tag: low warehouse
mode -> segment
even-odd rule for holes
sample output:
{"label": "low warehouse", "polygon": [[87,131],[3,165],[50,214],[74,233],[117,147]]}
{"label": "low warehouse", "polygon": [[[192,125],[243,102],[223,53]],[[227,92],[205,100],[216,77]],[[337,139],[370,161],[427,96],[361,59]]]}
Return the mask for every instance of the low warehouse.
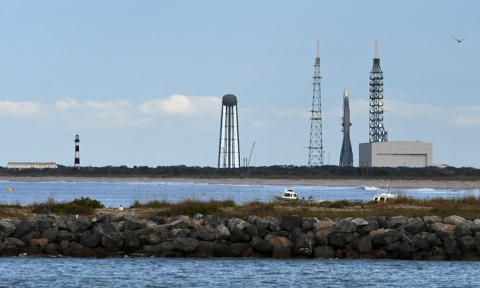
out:
{"label": "low warehouse", "polygon": [[393,141],[389,142],[384,142],[362,143],[359,144],[359,167],[410,167],[415,168],[431,166],[438,166],[433,164],[432,165],[433,152],[432,143],[401,141]]}

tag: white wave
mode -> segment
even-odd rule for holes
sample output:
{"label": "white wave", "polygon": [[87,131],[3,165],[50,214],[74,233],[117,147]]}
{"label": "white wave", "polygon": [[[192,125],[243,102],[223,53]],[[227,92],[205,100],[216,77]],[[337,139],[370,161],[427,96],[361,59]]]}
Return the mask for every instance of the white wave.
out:
{"label": "white wave", "polygon": [[365,186],[363,187],[359,187],[362,189],[370,191],[379,190],[379,188],[372,186]]}

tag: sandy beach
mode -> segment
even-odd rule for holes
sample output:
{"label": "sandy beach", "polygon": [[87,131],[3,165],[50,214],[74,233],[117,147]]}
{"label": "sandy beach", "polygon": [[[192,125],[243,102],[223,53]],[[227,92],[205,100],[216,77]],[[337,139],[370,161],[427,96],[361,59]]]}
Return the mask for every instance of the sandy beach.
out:
{"label": "sandy beach", "polygon": [[317,180],[301,179],[258,179],[254,178],[250,179],[233,178],[217,179],[178,178],[143,178],[139,177],[123,178],[66,177],[0,177],[0,181],[25,182],[49,182],[53,181],[74,182],[126,182],[165,183],[194,183],[215,184],[238,185],[270,185],[281,186],[296,185],[319,186],[346,187],[377,187],[384,188],[388,186],[397,189],[417,189],[421,188],[444,189],[480,189],[480,181],[445,181],[423,180],[372,180],[350,179],[341,180],[333,179],[321,179]]}

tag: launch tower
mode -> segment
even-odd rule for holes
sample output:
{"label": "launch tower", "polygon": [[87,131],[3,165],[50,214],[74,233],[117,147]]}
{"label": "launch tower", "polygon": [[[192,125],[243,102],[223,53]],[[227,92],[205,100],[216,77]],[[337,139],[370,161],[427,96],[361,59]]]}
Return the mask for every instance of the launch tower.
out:
{"label": "launch tower", "polygon": [[321,98],[321,87],[320,80],[321,80],[320,71],[319,41],[317,41],[317,56],[315,60],[315,68],[313,88],[313,97],[311,115],[310,143],[309,149],[308,167],[316,166],[320,166],[324,164],[323,157],[322,128]]}
{"label": "launch tower", "polygon": [[342,126],[343,126],[342,130],[343,134],[343,142],[341,151],[339,167],[353,167],[353,156],[351,144],[350,139],[350,126],[352,125],[350,122],[349,98],[348,90],[345,88],[343,96],[343,115],[342,119],[343,121]]}
{"label": "launch tower", "polygon": [[388,142],[388,133],[384,130],[383,117],[384,109],[383,100],[384,96],[383,91],[383,73],[380,67],[380,60],[378,57],[378,41],[376,41],[375,46],[375,57],[373,60],[373,67],[370,73],[370,95],[369,138],[369,142]]}

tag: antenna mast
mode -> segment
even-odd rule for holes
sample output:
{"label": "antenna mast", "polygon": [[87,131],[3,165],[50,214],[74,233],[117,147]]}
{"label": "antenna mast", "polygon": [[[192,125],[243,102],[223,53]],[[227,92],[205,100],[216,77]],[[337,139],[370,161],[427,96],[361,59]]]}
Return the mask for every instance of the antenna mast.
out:
{"label": "antenna mast", "polygon": [[315,60],[315,68],[313,88],[313,95],[311,115],[310,143],[309,147],[309,154],[308,165],[309,167],[316,166],[321,166],[324,164],[323,153],[322,130],[322,124],[321,101],[321,87],[320,80],[321,80],[320,71],[319,41],[317,41],[317,56]]}

